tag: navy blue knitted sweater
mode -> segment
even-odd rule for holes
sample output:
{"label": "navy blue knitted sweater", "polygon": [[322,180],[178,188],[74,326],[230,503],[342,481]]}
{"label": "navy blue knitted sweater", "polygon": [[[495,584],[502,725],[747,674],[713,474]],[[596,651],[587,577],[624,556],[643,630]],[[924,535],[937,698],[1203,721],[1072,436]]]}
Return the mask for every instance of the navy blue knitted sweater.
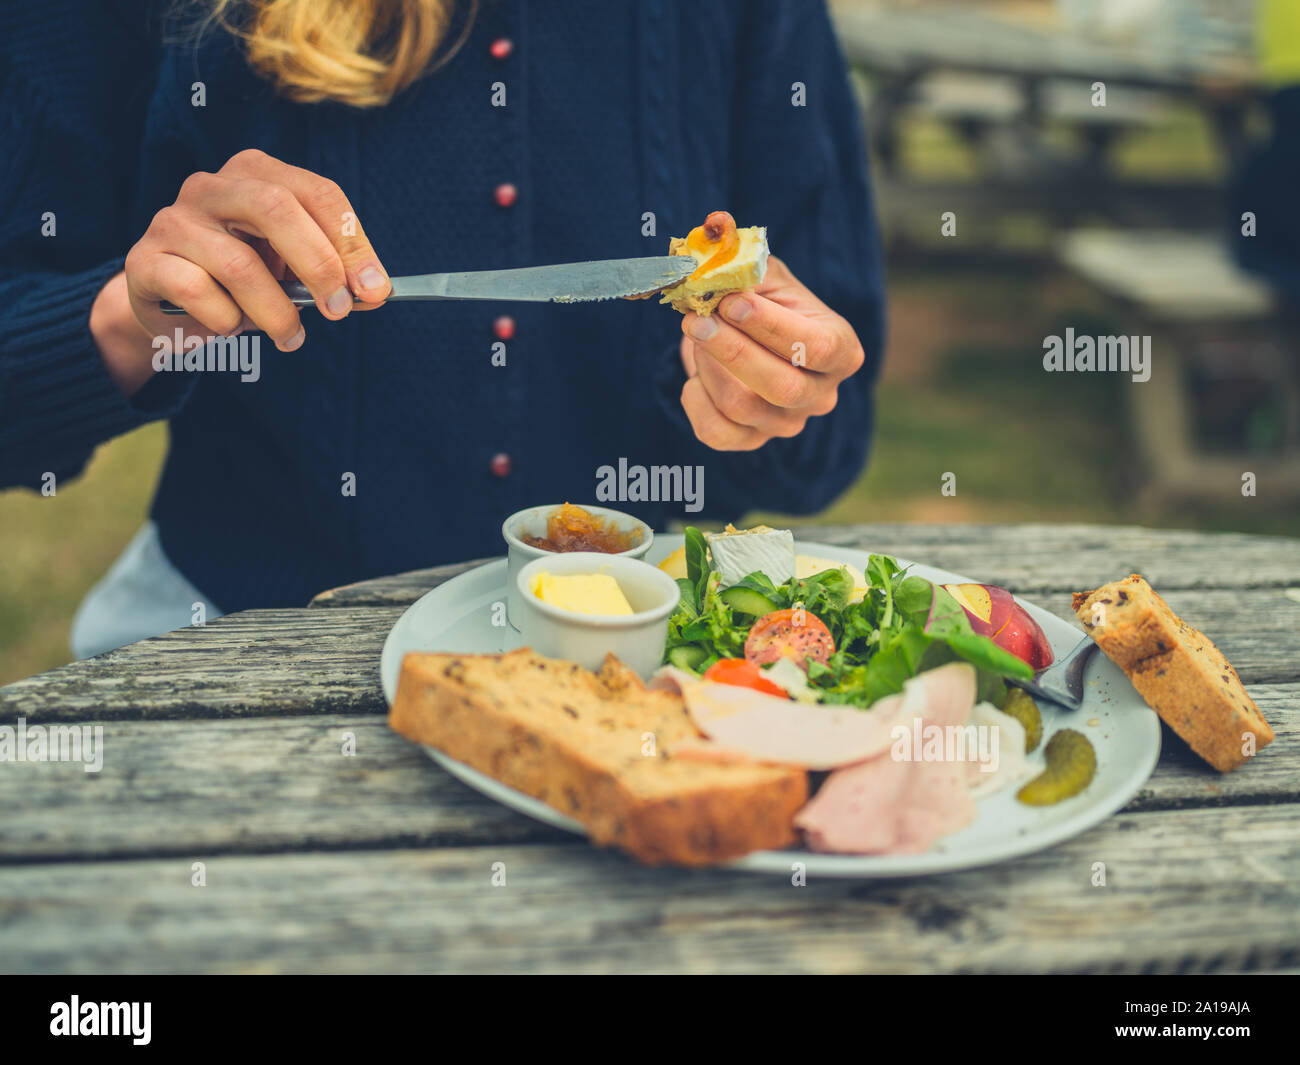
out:
{"label": "navy blue knitted sweater", "polygon": [[[753,507],[801,514],[823,507],[860,472],[872,428],[871,389],[882,346],[882,280],[856,108],[822,3],[567,0],[536,4],[503,1],[484,5],[465,45],[450,62],[377,112],[278,100],[223,33],[164,47],[155,73],[147,40],[108,63],[98,26],[71,45],[66,31],[47,45],[65,58],[9,73],[4,110],[20,159],[9,161],[0,299],[5,328],[0,360],[0,478],[34,484],[44,471],[75,472],[98,442],[152,418],[170,418],[172,443],[152,509],[168,558],[222,610],[301,604],[320,590],[352,580],[498,552],[501,519],[533,503],[594,501],[599,467],[619,464],[704,466],[703,512],[686,514],[682,502],[616,504],[661,528],[674,518],[736,518]],[[243,384],[234,373],[159,374],[128,404],[107,381],[85,327],[91,300],[132,242],[193,170],[217,170],[233,153],[251,146],[334,179],[344,188],[389,272],[402,274],[659,254],[712,210],[728,209],[741,225],[767,225],[771,247],[811,289],[854,324],[868,354],[865,368],[842,386],[836,411],[810,421],[803,435],[747,453],[714,453],[696,441],[681,406],[680,315],[653,301],[582,305],[398,304],[332,324],[307,311],[304,347],[284,355],[263,337],[260,380]],[[59,4],[46,5],[6,42],[33,58]],[[515,320],[502,366],[493,322],[503,314]],[[59,237],[41,240],[40,213],[58,211]],[[138,95],[151,85],[141,152]],[[510,207],[494,194],[503,183],[518,190]],[[133,211],[125,213],[122,186],[135,184]],[[192,107],[195,82],[203,82],[207,105]],[[493,83],[505,85],[505,107],[493,106]],[[505,37],[514,47],[501,59],[490,46]]]}

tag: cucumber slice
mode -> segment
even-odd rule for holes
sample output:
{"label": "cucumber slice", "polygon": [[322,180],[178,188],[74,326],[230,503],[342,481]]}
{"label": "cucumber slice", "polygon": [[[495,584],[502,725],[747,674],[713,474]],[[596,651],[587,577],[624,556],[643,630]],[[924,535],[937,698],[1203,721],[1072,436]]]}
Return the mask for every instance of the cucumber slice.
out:
{"label": "cucumber slice", "polygon": [[750,588],[736,586],[723,590],[720,594],[722,601],[733,610],[756,617],[760,617],[777,610],[778,606],[764,595]]}
{"label": "cucumber slice", "polygon": [[668,652],[667,656],[669,664],[679,668],[693,672],[697,671],[699,665],[708,657],[708,653],[705,649],[692,645],[672,647]]}

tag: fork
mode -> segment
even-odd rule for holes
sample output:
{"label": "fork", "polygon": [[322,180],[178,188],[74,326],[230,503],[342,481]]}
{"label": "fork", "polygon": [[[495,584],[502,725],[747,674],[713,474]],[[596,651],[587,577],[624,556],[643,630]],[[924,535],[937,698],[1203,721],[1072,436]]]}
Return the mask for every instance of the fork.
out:
{"label": "fork", "polygon": [[1006,682],[1021,688],[1037,698],[1042,698],[1071,710],[1077,710],[1081,706],[1083,693],[1083,675],[1086,664],[1097,645],[1091,637],[1085,635],[1070,652],[1047,668],[1037,673],[1031,682],[1010,678]]}

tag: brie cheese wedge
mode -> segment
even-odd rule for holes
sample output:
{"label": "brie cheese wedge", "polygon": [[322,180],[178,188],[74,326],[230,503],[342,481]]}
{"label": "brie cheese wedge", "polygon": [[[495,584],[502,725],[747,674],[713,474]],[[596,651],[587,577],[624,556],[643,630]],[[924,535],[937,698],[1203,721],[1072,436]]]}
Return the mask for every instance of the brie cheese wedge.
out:
{"label": "brie cheese wedge", "polygon": [[789,530],[777,530],[763,525],[747,530],[737,530],[729,524],[723,533],[705,533],[714,569],[719,572],[723,589],[739,583],[750,572],[761,571],[777,586],[795,576],[796,568],[793,533]]}

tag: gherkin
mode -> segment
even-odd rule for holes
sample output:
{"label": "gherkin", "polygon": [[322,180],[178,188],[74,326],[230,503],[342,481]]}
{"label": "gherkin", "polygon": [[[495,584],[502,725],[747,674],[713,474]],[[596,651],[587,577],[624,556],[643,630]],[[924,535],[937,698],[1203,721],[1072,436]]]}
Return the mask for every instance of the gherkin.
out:
{"label": "gherkin", "polygon": [[1024,728],[1026,740],[1025,753],[1032,753],[1038,746],[1042,739],[1043,731],[1041,713],[1035,701],[1022,689],[1008,685],[1008,697],[1002,711],[1019,721]]}
{"label": "gherkin", "polygon": [[1040,806],[1051,805],[1077,794],[1085,789],[1092,780],[1096,770],[1096,756],[1092,744],[1082,733],[1069,729],[1056,732],[1048,742],[1045,751],[1047,766],[1045,771],[1022,787],[1017,794],[1017,799],[1026,804]]}

